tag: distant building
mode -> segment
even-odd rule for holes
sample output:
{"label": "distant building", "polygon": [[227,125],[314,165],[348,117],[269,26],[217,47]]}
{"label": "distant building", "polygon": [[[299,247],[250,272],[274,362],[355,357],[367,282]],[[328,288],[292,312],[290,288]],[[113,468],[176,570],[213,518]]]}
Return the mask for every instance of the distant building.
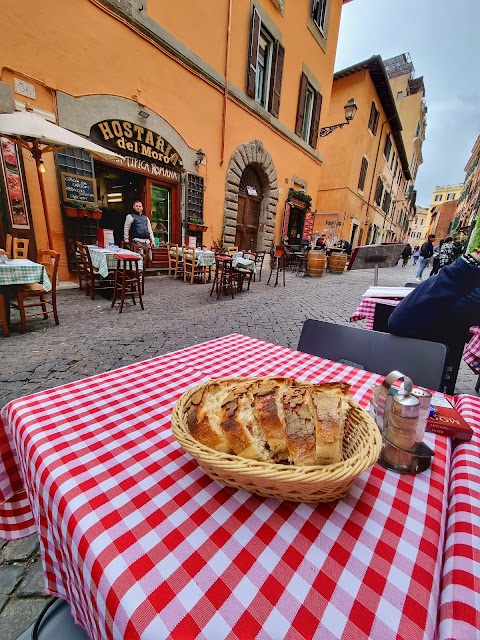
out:
{"label": "distant building", "polygon": [[479,217],[480,205],[480,136],[478,136],[469,159],[465,168],[466,173],[463,188],[458,201],[456,214],[451,227],[451,231],[458,231],[469,235]]}
{"label": "distant building", "polygon": [[410,224],[408,236],[408,242],[413,246],[422,244],[426,238],[427,234],[427,230],[426,223],[429,211],[428,209],[416,205],[416,210]]}
{"label": "distant building", "polygon": [[429,208],[429,213],[426,225],[428,234],[435,233],[438,239],[447,235],[450,226],[455,216],[457,203],[463,190],[463,184],[456,185],[436,186],[433,192],[431,202]]}
{"label": "distant building", "polygon": [[354,97],[358,106],[358,112],[354,120],[340,131],[324,139],[322,149],[326,160],[319,173],[319,184],[316,201],[316,216],[314,230],[318,233],[333,228],[337,236],[344,236],[354,246],[384,241],[389,242],[406,239],[408,231],[409,198],[405,195],[411,192],[411,177],[407,155],[402,136],[402,125],[382,59],[379,55],[337,72],[334,76],[328,120],[333,124],[344,121],[344,106],[349,99]]}

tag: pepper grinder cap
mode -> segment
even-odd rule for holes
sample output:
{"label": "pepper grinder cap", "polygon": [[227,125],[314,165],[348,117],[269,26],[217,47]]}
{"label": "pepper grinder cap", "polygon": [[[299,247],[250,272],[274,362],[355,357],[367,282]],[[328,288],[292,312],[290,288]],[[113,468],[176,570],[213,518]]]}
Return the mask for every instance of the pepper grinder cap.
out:
{"label": "pepper grinder cap", "polygon": [[391,412],[392,412],[399,416],[411,418],[418,418],[420,410],[420,404],[419,399],[409,394],[398,394],[393,397],[393,402]]}

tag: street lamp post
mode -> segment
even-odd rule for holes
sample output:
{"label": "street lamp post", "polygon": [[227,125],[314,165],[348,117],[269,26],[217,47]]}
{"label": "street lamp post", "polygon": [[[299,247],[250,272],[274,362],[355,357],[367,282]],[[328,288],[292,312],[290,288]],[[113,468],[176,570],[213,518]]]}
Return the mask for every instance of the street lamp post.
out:
{"label": "street lamp post", "polygon": [[344,105],[345,115],[345,122],[340,123],[333,125],[321,128],[320,131],[320,137],[326,137],[336,129],[340,129],[349,124],[351,120],[355,117],[356,112],[358,109],[354,98],[352,98]]}

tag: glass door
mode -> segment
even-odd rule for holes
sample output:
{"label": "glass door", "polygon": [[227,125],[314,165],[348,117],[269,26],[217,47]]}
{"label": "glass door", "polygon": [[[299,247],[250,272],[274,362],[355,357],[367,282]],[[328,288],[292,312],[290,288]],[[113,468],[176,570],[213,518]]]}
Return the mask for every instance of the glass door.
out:
{"label": "glass door", "polygon": [[160,247],[164,246],[171,241],[171,207],[172,199],[171,188],[157,184],[151,183],[150,188],[151,214],[151,220],[152,228],[155,239],[155,246]]}

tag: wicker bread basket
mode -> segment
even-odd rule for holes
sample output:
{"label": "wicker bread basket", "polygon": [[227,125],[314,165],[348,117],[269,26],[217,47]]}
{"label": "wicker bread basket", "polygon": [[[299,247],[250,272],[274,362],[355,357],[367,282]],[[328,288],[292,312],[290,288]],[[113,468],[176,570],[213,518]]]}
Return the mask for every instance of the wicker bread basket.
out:
{"label": "wicker bread basket", "polygon": [[[331,502],[345,496],[356,477],[375,463],[381,451],[381,435],[372,417],[352,399],[348,400],[350,407],[346,421],[343,445],[343,462],[321,466],[298,466],[255,461],[234,455],[218,452],[198,442],[190,433],[186,419],[191,397],[197,392],[211,383],[205,382],[192,388],[181,396],[175,404],[171,419],[173,434],[182,447],[195,458],[207,475],[222,484],[275,499],[299,502]],[[246,378],[227,378],[226,382],[244,382]]]}

